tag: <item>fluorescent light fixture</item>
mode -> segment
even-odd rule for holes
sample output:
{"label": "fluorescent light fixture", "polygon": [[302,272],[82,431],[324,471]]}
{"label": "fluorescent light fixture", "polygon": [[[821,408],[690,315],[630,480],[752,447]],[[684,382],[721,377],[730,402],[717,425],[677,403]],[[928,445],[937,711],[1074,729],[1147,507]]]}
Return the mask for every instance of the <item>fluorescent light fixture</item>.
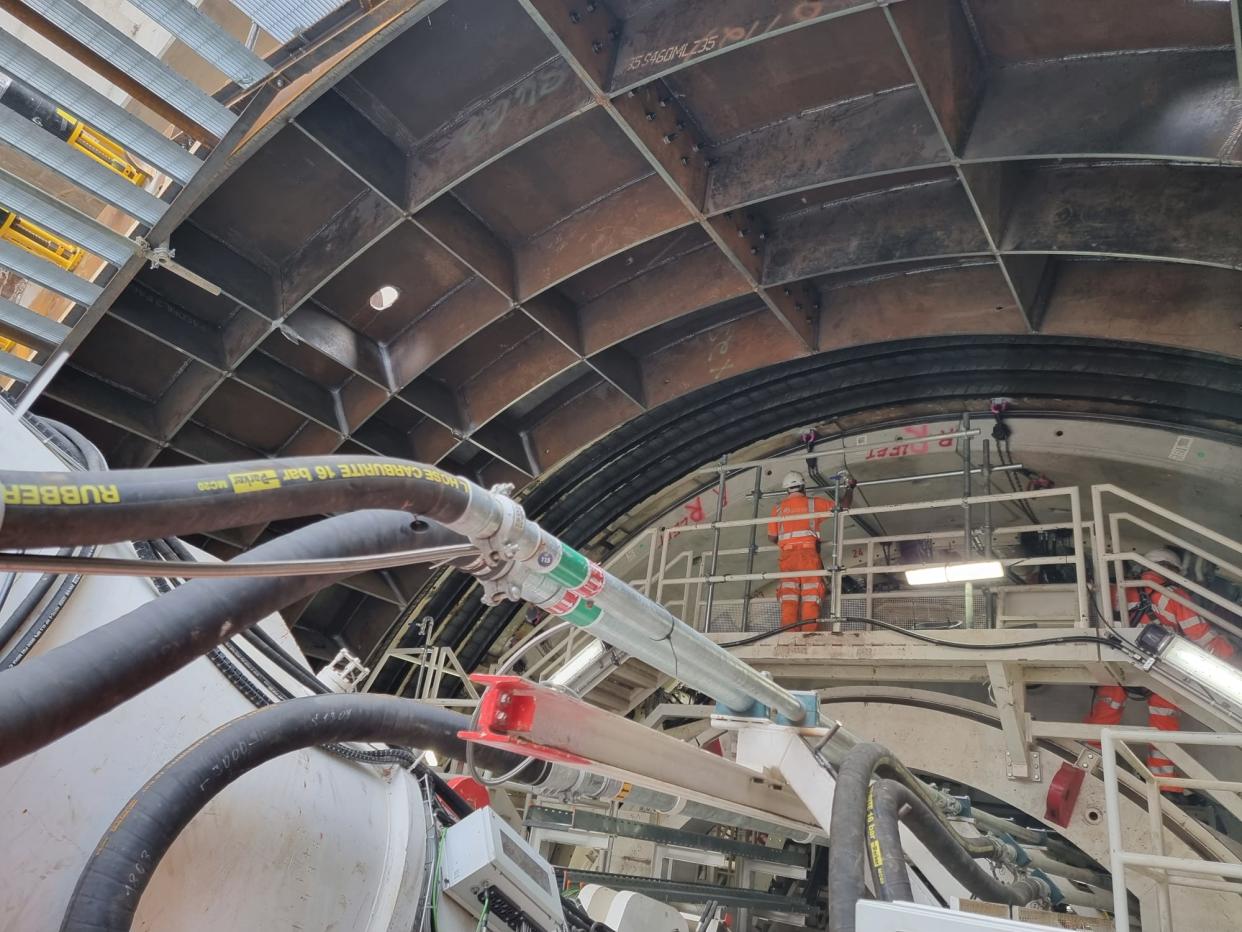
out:
{"label": "fluorescent light fixture", "polygon": [[983,562],[950,564],[923,567],[905,571],[907,582],[912,585],[931,585],[948,583],[1001,578],[1005,575],[1003,565],[998,561],[987,561]]}
{"label": "fluorescent light fixture", "polygon": [[432,751],[429,750],[424,752],[423,757],[423,761],[430,767],[434,768],[438,767],[440,763],[436,754]]}
{"label": "fluorescent light fixture", "polygon": [[1242,672],[1224,660],[1201,648],[1185,638],[1179,637],[1159,624],[1149,624],[1144,626],[1137,641],[1137,647],[1155,656],[1158,662],[1163,666],[1235,705],[1242,706]]}
{"label": "fluorescent light fixture", "polygon": [[598,640],[594,640],[582,650],[576,654],[561,668],[549,678],[548,682],[554,685],[566,686],[581,673],[602,656],[604,649],[603,643]]}

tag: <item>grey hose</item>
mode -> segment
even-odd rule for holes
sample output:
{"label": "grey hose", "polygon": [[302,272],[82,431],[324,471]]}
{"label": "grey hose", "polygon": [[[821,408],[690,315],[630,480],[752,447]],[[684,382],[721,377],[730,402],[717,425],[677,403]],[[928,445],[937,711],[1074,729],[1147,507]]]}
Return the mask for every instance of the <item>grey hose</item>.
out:
{"label": "grey hose", "polygon": [[996,846],[984,839],[978,839],[979,845],[971,845],[945,825],[942,816],[906,786],[893,780],[880,779],[871,788],[871,805],[868,814],[869,824],[873,825],[876,844],[872,851],[877,871],[878,892],[882,899],[912,901],[913,895],[898,826],[903,823],[928,849],[932,856],[975,896],[986,901],[1015,905],[1023,905],[1048,895],[1048,889],[1036,878],[1022,878],[1010,884],[1002,883],[978,865],[974,858],[996,854]]}
{"label": "grey hose", "polygon": [[[270,614],[345,577],[334,576],[194,580],[102,626],[0,674],[0,767],[52,742],[116,707]],[[238,556],[236,561],[301,558],[410,549],[441,541],[447,531],[399,511],[362,511],[330,518],[289,533]]]}

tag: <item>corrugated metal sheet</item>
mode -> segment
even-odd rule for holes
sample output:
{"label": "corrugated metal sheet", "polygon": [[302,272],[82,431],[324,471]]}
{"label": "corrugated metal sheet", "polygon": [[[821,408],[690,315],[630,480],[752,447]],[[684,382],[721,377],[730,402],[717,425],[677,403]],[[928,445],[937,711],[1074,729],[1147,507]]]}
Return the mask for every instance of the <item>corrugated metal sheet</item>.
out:
{"label": "corrugated metal sheet", "polygon": [[233,0],[233,4],[250,16],[253,21],[279,41],[287,42],[345,4],[342,0]]}

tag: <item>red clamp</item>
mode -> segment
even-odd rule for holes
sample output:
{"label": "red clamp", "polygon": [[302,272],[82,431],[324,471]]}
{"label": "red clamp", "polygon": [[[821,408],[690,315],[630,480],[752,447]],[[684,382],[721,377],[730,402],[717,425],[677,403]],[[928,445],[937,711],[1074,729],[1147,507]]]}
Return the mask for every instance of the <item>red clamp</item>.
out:
{"label": "red clamp", "polygon": [[461,775],[448,778],[447,785],[475,809],[484,808],[490,806],[490,799],[487,788],[473,778],[468,776]]}
{"label": "red clamp", "polygon": [[518,733],[531,731],[538,709],[539,686],[521,677],[480,674],[471,674],[471,681],[488,687],[479,702],[477,731],[462,731],[457,735],[462,739],[550,762],[584,766],[590,765],[592,761],[569,752],[539,744],[523,737]]}
{"label": "red clamp", "polygon": [[1046,801],[1045,818],[1063,827],[1068,827],[1087,772],[1073,763],[1064,762],[1050,783]]}

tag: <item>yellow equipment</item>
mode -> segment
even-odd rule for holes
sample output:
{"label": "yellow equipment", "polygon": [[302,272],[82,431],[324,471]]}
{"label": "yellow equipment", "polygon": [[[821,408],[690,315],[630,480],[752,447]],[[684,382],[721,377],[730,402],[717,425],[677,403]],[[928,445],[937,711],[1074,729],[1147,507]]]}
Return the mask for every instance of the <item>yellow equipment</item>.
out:
{"label": "yellow equipment", "polygon": [[0,238],[17,246],[68,271],[75,270],[83,258],[84,250],[62,239],[51,232],[10,211],[0,205]]}
{"label": "yellow equipment", "polygon": [[91,127],[69,112],[58,107],[56,113],[71,130],[65,139],[67,143],[137,186],[144,186],[149,179],[149,175],[140,169],[126,157],[124,150],[113,140]]}

